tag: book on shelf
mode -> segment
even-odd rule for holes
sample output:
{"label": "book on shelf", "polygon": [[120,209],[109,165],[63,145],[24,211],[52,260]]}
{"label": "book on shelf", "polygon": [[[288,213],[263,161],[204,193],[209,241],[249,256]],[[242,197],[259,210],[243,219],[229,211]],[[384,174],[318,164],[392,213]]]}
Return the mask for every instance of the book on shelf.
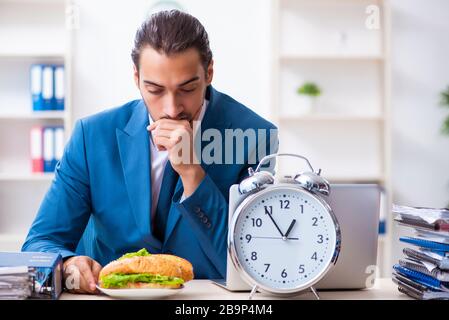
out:
{"label": "book on shelf", "polygon": [[32,64],[30,71],[31,94],[32,104],[32,111],[65,110],[65,71],[63,65],[51,64]]}
{"label": "book on shelf", "polygon": [[30,147],[31,167],[33,173],[54,172],[56,165],[62,158],[64,147],[64,128],[60,126],[36,126],[31,129],[30,138]]}

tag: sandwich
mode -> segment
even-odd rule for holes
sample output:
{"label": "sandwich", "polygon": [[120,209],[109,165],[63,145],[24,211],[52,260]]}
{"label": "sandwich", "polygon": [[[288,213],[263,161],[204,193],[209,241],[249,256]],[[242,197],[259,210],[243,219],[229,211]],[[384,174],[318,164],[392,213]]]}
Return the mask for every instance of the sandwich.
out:
{"label": "sandwich", "polygon": [[151,254],[145,249],[138,250],[140,251],[125,254],[120,258],[109,263],[101,271],[99,277],[99,283],[100,287],[110,289],[166,288],[173,289],[181,288],[184,283],[193,279],[193,268],[190,262],[182,258],[173,255],[163,254]]}

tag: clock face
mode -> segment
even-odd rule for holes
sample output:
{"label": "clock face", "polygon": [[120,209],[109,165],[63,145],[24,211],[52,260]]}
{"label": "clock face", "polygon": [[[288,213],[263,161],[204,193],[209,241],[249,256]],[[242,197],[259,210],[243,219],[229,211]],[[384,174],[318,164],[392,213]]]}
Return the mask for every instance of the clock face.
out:
{"label": "clock face", "polygon": [[308,192],[292,187],[274,187],[262,191],[252,200],[244,204],[243,208],[239,215],[235,217],[232,232],[234,250],[244,271],[262,287],[287,292],[306,288],[316,282],[336,259],[336,248],[339,238],[338,228],[331,214],[323,204]]}

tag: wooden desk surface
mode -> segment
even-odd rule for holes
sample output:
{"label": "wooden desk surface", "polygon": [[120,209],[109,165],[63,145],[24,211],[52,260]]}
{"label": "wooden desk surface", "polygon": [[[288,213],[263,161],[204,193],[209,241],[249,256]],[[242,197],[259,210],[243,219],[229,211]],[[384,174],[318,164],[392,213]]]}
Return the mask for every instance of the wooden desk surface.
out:
{"label": "wooden desk surface", "polygon": [[[399,300],[410,299],[409,297],[399,292],[397,287],[390,278],[385,278],[381,279],[377,279],[373,288],[362,290],[334,291],[320,291],[320,299],[333,300]],[[209,280],[194,280],[187,283],[184,289],[177,294],[166,298],[172,300],[247,300],[250,292],[231,292],[216,285]],[[60,299],[63,300],[107,300],[112,298],[104,295],[87,295],[63,293]],[[252,300],[279,299],[279,297],[265,295],[260,293],[256,293]],[[293,297],[287,299],[298,299],[300,300],[315,299],[312,293],[307,292],[301,295]]]}

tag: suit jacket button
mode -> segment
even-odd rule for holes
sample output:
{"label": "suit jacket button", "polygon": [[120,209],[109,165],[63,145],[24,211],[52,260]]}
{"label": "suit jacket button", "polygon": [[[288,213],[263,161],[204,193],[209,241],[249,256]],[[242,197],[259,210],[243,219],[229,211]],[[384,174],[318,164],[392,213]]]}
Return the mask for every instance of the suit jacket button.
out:
{"label": "suit jacket button", "polygon": [[204,217],[204,213],[201,211],[197,213],[197,214],[200,219]]}
{"label": "suit jacket button", "polygon": [[202,222],[206,224],[207,222],[208,224],[208,220],[209,221],[207,217],[203,217],[202,220]]}
{"label": "suit jacket button", "polygon": [[211,228],[211,224],[209,221],[206,225],[207,228]]}
{"label": "suit jacket button", "polygon": [[194,209],[195,212],[197,213],[201,212],[201,211],[200,207],[196,206]]}

